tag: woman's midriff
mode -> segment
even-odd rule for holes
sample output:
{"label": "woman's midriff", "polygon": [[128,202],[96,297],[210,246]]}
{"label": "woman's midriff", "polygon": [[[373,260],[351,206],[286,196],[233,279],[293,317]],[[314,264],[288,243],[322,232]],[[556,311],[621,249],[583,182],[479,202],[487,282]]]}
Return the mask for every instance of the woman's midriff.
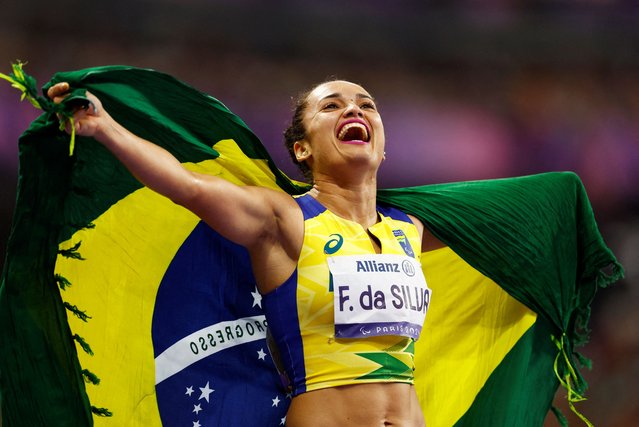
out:
{"label": "woman's midriff", "polygon": [[385,426],[408,427],[425,427],[422,411],[413,386],[409,384],[399,383],[374,383],[368,384],[342,386],[307,392],[294,397],[287,414],[286,427],[330,427],[351,426],[381,427]]}

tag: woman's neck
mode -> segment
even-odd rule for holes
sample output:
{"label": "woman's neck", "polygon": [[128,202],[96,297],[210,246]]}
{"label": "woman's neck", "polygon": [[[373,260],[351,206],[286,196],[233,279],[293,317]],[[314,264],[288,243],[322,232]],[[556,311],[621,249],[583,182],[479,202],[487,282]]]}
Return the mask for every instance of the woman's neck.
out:
{"label": "woman's neck", "polygon": [[368,228],[378,221],[378,217],[376,204],[377,188],[377,184],[375,179],[365,182],[361,182],[356,184],[338,183],[332,180],[316,177],[315,182],[310,194],[332,212],[341,217],[361,224],[364,228]]}

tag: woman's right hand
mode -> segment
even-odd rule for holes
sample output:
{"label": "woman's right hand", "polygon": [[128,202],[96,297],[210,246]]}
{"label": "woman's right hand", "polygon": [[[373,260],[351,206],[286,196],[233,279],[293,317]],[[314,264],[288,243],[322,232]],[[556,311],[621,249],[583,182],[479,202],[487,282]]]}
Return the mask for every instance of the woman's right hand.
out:
{"label": "woman's right hand", "polygon": [[[73,123],[75,127],[76,135],[97,138],[103,134],[111,119],[104,109],[99,99],[94,95],[87,91],[86,96],[89,101],[88,105],[84,107],[76,109],[73,113]],[[69,94],[70,85],[66,82],[62,82],[54,85],[48,89],[47,94],[50,99],[57,104],[61,103]],[[67,133],[71,133],[71,121],[67,121],[65,129]]]}

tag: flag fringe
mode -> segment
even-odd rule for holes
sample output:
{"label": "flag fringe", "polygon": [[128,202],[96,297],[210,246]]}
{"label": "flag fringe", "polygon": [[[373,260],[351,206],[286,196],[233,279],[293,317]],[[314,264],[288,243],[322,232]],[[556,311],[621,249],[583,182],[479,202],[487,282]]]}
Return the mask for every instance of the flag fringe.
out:
{"label": "flag fringe", "polygon": [[94,355],[94,354],[89,344],[82,337],[75,333],[72,337],[82,348],[86,353],[92,356]]}
{"label": "flag fringe", "polygon": [[70,133],[69,154],[70,158],[74,152],[76,132],[75,121],[72,115],[62,113],[59,125],[59,131],[65,131],[68,122],[71,131]]}
{"label": "flag fringe", "polygon": [[78,250],[81,245],[81,241],[77,243],[72,247],[68,249],[62,249],[58,250],[58,253],[63,256],[67,258],[75,259],[80,260],[86,260],[79,254]]}
{"label": "flag fringe", "polygon": [[60,130],[64,131],[69,121],[71,128],[69,146],[69,156],[72,156],[74,152],[76,131],[75,133],[75,123],[73,119],[74,108],[67,105],[67,101],[75,101],[67,98],[58,105],[46,97],[38,95],[38,90],[36,84],[36,80],[31,76],[24,73],[23,68],[27,63],[16,59],[16,62],[11,64],[12,70],[11,74],[6,74],[0,73],[0,78],[9,82],[11,86],[22,92],[20,101],[26,99],[36,108],[51,114],[57,114]]}
{"label": "flag fringe", "polygon": [[113,413],[106,408],[98,408],[94,406],[91,406],[91,410],[93,414],[103,417],[112,417]]}
{"label": "flag fringe", "polygon": [[100,378],[96,375],[90,371],[86,369],[84,369],[81,371],[86,383],[90,383],[95,385],[99,385],[100,383]]}
{"label": "flag fringe", "polygon": [[[569,355],[567,334],[563,332],[560,341],[554,336],[550,336],[558,349],[558,353],[554,361],[554,372],[561,385],[567,390],[567,398],[568,404],[572,412],[578,417],[589,427],[593,427],[593,424],[581,413],[576,408],[575,403],[587,400],[584,394],[587,387],[586,382],[573,365],[574,363]],[[557,413],[558,409],[553,408],[553,412]]]}
{"label": "flag fringe", "polygon": [[76,306],[64,301],[63,304],[67,310],[74,314],[77,317],[86,323],[91,317],[92,316],[88,316],[85,311],[82,311]]}
{"label": "flag fringe", "polygon": [[554,406],[551,406],[551,409],[555,416],[561,427],[568,427],[568,421],[565,416],[560,409]]}
{"label": "flag fringe", "polygon": [[576,351],[572,352],[577,358],[581,367],[585,367],[590,370],[592,369],[592,360],[588,358],[582,354]]}
{"label": "flag fringe", "polygon": [[63,276],[59,274],[55,274],[54,277],[56,283],[60,289],[64,291],[65,290],[73,284],[67,279]]}
{"label": "flag fringe", "polygon": [[46,99],[37,95],[36,83],[34,78],[24,73],[23,66],[28,63],[17,60],[15,63],[11,64],[13,72],[8,75],[0,73],[0,77],[12,84],[10,85],[22,92],[21,98],[21,102],[26,98],[36,109],[43,109],[43,106],[48,104]]}

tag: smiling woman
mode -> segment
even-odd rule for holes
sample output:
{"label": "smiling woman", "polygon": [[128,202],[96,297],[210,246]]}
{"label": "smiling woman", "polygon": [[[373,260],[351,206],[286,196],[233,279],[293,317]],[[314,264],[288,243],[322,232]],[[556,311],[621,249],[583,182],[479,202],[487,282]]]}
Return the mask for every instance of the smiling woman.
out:
{"label": "smiling woman", "polygon": [[[264,296],[264,308],[276,351],[281,356],[282,370],[293,398],[287,417],[287,426],[339,425],[350,422],[366,425],[423,426],[424,420],[413,384],[414,344],[423,324],[430,293],[419,265],[421,248],[442,246],[427,232],[427,246],[422,240],[424,228],[420,222],[397,209],[377,204],[377,172],[384,157],[385,138],[382,120],[371,95],[358,84],[337,80],[318,85],[299,101],[291,126],[285,133],[287,148],[313,182],[313,189],[297,198],[268,188],[235,185],[221,178],[187,170],[166,150],[131,133],[112,118],[96,97],[88,92],[89,106],[73,114],[76,135],[93,137],[107,147],[145,185],[195,213],[224,237],[248,249],[258,289]],[[365,265],[408,265],[412,267],[392,273],[392,278],[347,266]],[[68,96],[69,84],[60,83],[49,88],[48,96],[58,103]],[[414,310],[411,304],[391,304],[398,298],[403,301],[411,295],[421,295],[421,310]],[[337,238],[343,243],[326,250],[327,245]],[[394,297],[389,290],[389,279],[396,285]]]}
{"label": "smiling woman", "polygon": [[[304,119],[309,107],[319,108],[323,111],[337,110],[346,102],[343,98],[342,94],[338,92],[326,94],[322,94],[321,106],[310,104],[318,101],[312,98],[320,95],[314,93],[322,87],[332,87],[346,84],[355,86],[363,91],[355,95],[357,103],[362,110],[377,110],[373,97],[362,88],[349,82],[337,80],[330,80],[316,86],[312,89],[301,94],[297,99],[291,124],[284,132],[284,139],[285,145],[291,157],[308,180],[312,180],[312,175],[309,167],[304,161],[300,161],[295,151],[295,143],[305,139],[308,134],[304,124]],[[368,123],[360,118],[352,118],[341,123],[336,135],[339,140],[349,143],[362,144],[370,142],[371,135]]]}

